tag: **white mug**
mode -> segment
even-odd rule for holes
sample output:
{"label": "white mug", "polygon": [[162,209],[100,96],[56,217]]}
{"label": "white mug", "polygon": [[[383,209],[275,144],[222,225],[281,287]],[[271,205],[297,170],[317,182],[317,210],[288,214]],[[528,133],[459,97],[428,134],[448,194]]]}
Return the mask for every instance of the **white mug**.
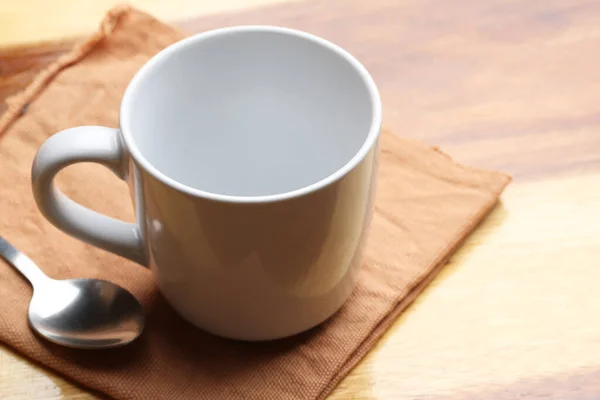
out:
{"label": "white mug", "polygon": [[[177,312],[195,326],[219,336],[245,340],[266,340],[289,336],[312,328],[332,316],[350,296],[361,264],[362,250],[371,218],[381,120],[381,100],[370,74],[353,56],[340,47],[311,34],[281,27],[240,26],[204,32],[177,42],[157,54],[140,69],[128,85],[121,103],[119,129],[93,126],[70,128],[51,136],[38,151],[32,170],[33,193],[39,209],[50,222],[70,235],[151,268],[161,293]],[[94,162],[104,165],[128,182],[136,211],[136,224],[127,223],[107,217],[73,202],[54,187],[53,178],[65,166],[80,162]]]}

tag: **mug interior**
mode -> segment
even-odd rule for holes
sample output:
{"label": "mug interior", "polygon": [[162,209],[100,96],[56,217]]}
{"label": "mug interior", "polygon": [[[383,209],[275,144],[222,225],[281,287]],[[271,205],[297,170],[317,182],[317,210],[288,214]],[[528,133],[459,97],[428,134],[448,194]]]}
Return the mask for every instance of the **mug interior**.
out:
{"label": "mug interior", "polygon": [[349,163],[379,130],[379,99],[374,84],[365,69],[351,56],[337,46],[311,35],[282,28],[266,27],[244,27],[218,30],[187,39],[161,52],[139,71],[127,90],[121,111],[121,128],[134,156],[138,155],[164,176],[193,189],[218,195],[252,197],[275,195],[294,191],[322,181]]}

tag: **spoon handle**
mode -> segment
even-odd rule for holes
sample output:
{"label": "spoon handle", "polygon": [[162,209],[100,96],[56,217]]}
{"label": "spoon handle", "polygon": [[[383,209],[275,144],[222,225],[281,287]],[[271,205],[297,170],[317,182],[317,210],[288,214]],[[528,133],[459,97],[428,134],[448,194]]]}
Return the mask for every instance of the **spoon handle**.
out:
{"label": "spoon handle", "polygon": [[23,253],[18,250],[8,242],[4,238],[0,236],[0,256],[20,272],[33,286],[37,282],[44,280],[48,278],[32,260]]}

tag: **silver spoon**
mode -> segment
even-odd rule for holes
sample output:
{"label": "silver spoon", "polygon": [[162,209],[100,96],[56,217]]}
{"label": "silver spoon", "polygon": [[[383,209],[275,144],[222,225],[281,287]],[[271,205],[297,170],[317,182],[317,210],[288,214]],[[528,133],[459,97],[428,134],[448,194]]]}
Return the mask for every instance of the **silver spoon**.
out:
{"label": "silver spoon", "polygon": [[91,279],[54,280],[45,275],[33,261],[0,236],[0,256],[15,267],[30,282],[34,289],[30,303],[28,316],[29,322],[34,331],[52,342],[69,347],[84,349],[96,349],[117,347],[130,343],[142,333],[144,325],[144,316],[142,307],[133,295],[124,289],[108,281]]}

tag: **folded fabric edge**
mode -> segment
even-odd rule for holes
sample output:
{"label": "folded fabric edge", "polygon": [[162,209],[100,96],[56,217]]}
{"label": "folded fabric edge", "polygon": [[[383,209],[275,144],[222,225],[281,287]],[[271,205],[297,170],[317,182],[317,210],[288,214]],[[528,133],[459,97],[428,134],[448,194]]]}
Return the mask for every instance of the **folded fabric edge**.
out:
{"label": "folded fabric edge", "polygon": [[469,169],[473,171],[493,173],[502,179],[497,180],[496,185],[492,187],[492,193],[499,197],[506,187],[512,182],[513,178],[512,176],[504,172],[495,170],[484,169],[461,163],[457,161],[450,155],[437,146],[428,146],[429,149],[446,158],[453,162],[454,164],[462,169]]}
{"label": "folded fabric edge", "polygon": [[500,196],[506,187],[512,182],[513,178],[512,176],[502,171],[482,168],[466,164],[456,160],[455,158],[435,145],[431,145],[417,139],[406,137],[400,137],[393,132],[395,131],[387,126],[382,127],[382,131],[387,137],[393,140],[401,140],[405,143],[409,143],[413,146],[418,148],[423,151],[427,151],[430,155],[443,160],[462,170],[467,170],[478,173],[493,175],[496,179],[489,179],[490,187],[481,190],[496,196]]}
{"label": "folded fabric edge", "polygon": [[112,34],[118,25],[123,16],[130,13],[133,9],[128,5],[117,5],[108,11],[100,24],[100,29],[84,41],[76,45],[68,52],[60,57],[55,61],[41,71],[29,85],[22,91],[6,99],[7,109],[0,117],[0,136],[7,131],[11,124],[21,116],[23,111],[30,102],[34,100],[59,72],[83,59],[99,43],[104,39]]}

